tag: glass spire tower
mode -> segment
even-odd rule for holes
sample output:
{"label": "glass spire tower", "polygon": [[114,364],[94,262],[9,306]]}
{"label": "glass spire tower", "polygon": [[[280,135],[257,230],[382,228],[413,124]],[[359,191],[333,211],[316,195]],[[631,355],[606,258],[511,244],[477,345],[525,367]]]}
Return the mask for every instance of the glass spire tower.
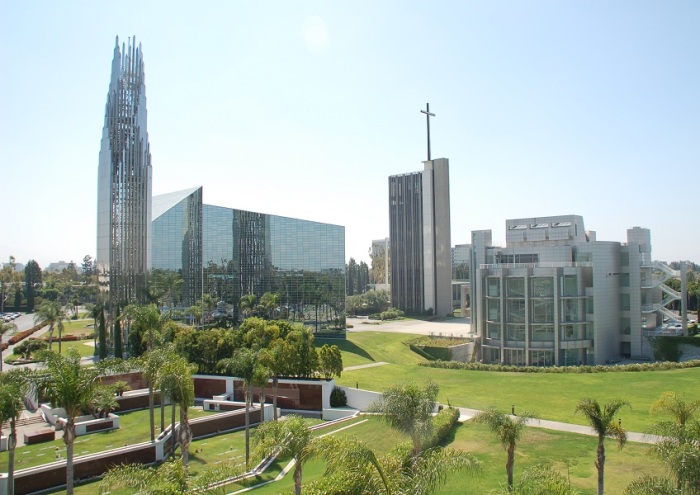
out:
{"label": "glass spire tower", "polygon": [[136,46],[135,37],[120,45],[117,37],[115,47],[99,157],[98,180],[97,254],[96,262],[102,290],[109,291],[109,300],[113,303],[145,302],[148,271],[150,267],[151,235],[152,170],[150,148],[148,138],[144,67],[141,45]]}

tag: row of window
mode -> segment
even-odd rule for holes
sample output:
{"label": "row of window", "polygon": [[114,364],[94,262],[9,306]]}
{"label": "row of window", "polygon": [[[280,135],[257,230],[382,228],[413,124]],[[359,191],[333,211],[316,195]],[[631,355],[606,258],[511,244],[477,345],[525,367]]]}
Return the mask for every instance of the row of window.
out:
{"label": "row of window", "polygon": [[[530,277],[530,288],[529,297],[553,297],[555,292],[553,277]],[[507,297],[525,297],[525,277],[506,277],[506,293]],[[561,277],[561,295],[564,297],[574,297],[579,296],[578,283],[578,279],[577,275],[565,275]],[[497,277],[487,277],[487,295],[490,297],[501,297],[501,279]]]}
{"label": "row of window", "polygon": [[[576,340],[593,339],[594,327],[593,323],[589,322],[584,324],[573,324],[563,325],[559,328],[561,333],[560,340]],[[555,326],[552,324],[534,324],[529,326],[530,330],[529,341],[550,342],[554,342],[555,332]],[[526,335],[526,324],[505,324],[506,340],[511,341],[525,341]],[[487,338],[497,340],[501,339],[502,328],[500,323],[487,323]]]}

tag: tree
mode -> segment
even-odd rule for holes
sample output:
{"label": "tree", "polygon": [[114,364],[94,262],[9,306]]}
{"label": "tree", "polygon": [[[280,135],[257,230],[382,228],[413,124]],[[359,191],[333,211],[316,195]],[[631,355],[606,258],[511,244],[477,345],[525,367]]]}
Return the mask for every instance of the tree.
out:
{"label": "tree", "polygon": [[14,495],[14,463],[17,434],[16,423],[24,409],[24,400],[29,388],[29,384],[27,371],[23,369],[14,369],[0,374],[0,425],[9,421],[10,429],[10,433],[8,437],[8,452],[7,495]]}
{"label": "tree", "polygon": [[604,491],[605,439],[607,437],[615,438],[618,442],[619,448],[623,447],[627,438],[626,432],[618,421],[615,421],[615,416],[622,407],[630,405],[626,402],[619,399],[615,399],[601,408],[597,400],[589,398],[585,398],[580,400],[575,409],[575,413],[582,412],[598,437],[597,458],[595,463],[598,473],[598,495],[603,495]]}
{"label": "tree", "polygon": [[192,377],[193,370],[191,366],[184,357],[171,354],[161,370],[159,379],[161,392],[162,395],[169,397],[172,402],[178,404],[180,409],[180,422],[178,430],[178,442],[180,446],[183,466],[185,471],[185,481],[187,476],[189,453],[189,447],[192,437],[192,433],[189,421],[188,409],[194,402],[195,395]]}
{"label": "tree", "polygon": [[118,305],[115,310],[114,329],[114,357],[120,359],[124,358],[123,357],[122,332],[121,325],[120,313],[120,309]]}
{"label": "tree", "polygon": [[295,463],[293,476],[294,482],[294,495],[301,495],[303,463],[313,455],[313,435],[306,421],[302,417],[295,415],[287,415],[284,421],[266,422],[256,430],[255,436],[256,450],[258,457],[264,457],[276,450],[278,456],[287,457],[292,457]]}
{"label": "tree", "polygon": [[266,292],[261,296],[260,301],[260,305],[263,310],[267,316],[268,319],[273,319],[275,310],[279,305],[279,295],[271,292]]}
{"label": "tree", "polygon": [[319,370],[321,374],[326,380],[330,380],[334,376],[340,377],[343,369],[342,354],[337,345],[328,346],[328,344],[324,344],[320,349],[318,354],[319,356]]}
{"label": "tree", "polygon": [[503,494],[522,495],[578,495],[578,491],[571,487],[569,480],[550,465],[544,465],[542,466],[534,466],[525,470],[511,492],[509,488]]}
{"label": "tree", "polygon": [[99,342],[98,355],[101,361],[107,357],[107,340],[105,319],[104,312],[104,308],[100,308],[99,319],[98,332]]}
{"label": "tree", "polygon": [[[17,328],[16,324],[12,322],[7,322],[3,320],[0,320],[0,342],[3,335],[11,331],[16,332]],[[0,373],[2,373],[2,366],[3,360],[0,354]]]}
{"label": "tree", "polygon": [[501,443],[507,452],[507,460],[506,467],[508,488],[509,492],[513,490],[513,472],[515,460],[515,452],[517,443],[520,439],[523,431],[531,415],[527,413],[517,416],[511,416],[503,413],[494,408],[490,408],[477,414],[472,420],[476,423],[481,423],[487,425],[490,430],[498,435]]}
{"label": "tree", "polygon": [[48,324],[49,328],[48,332],[49,336],[49,350],[51,350],[52,344],[54,327],[58,328],[59,355],[61,352],[61,339],[63,328],[63,322],[66,318],[65,309],[56,301],[44,301],[39,307],[34,317],[34,323],[43,325]]}
{"label": "tree", "polygon": [[250,408],[252,404],[253,394],[252,388],[258,363],[257,353],[249,349],[243,348],[235,351],[233,357],[224,359],[219,362],[218,368],[226,372],[232,376],[237,377],[243,380],[244,388],[245,412],[245,431],[246,453],[245,458],[246,470],[249,470],[250,452],[250,435],[249,431],[250,421]]}
{"label": "tree", "polygon": [[[173,357],[173,353],[167,348],[160,347],[149,351],[141,357],[139,361],[142,372],[148,383],[149,405],[149,414],[151,442],[155,441],[154,393],[155,389],[159,386],[159,382],[162,370],[169,360]],[[161,406],[163,403],[163,395],[161,392]],[[161,414],[163,414],[163,408],[161,407]]]}
{"label": "tree", "polygon": [[391,427],[408,435],[412,442],[412,457],[415,461],[422,450],[423,443],[432,430],[432,415],[437,405],[438,385],[430,381],[424,389],[413,383],[398,385],[385,391],[380,399],[369,407],[369,411],[381,413],[380,417]]}
{"label": "tree", "polygon": [[270,372],[272,380],[273,398],[273,420],[277,421],[277,395],[279,377],[287,374],[290,353],[291,349],[283,339],[276,339],[269,344],[268,348],[262,350],[259,354],[259,360],[261,364],[267,368]]}
{"label": "tree", "polygon": [[287,334],[286,341],[289,348],[288,359],[288,371],[290,376],[307,377],[312,377],[318,368],[318,357],[316,349],[314,345],[314,336],[309,330],[298,324],[294,329]]}
{"label": "tree", "polygon": [[658,400],[653,403],[650,409],[650,414],[668,414],[672,419],[656,422],[652,427],[652,432],[662,438],[652,446],[652,452],[667,465],[675,479],[677,492],[700,493],[700,424],[695,417],[700,405],[700,400],[687,401],[681,396],[673,392],[664,392]]}
{"label": "tree", "polygon": [[36,294],[36,289],[41,286],[42,280],[42,272],[38,263],[34,260],[29,260],[24,270],[25,278],[25,295],[27,302],[26,311],[29,313],[34,311]]}
{"label": "tree", "polygon": [[241,297],[239,303],[239,308],[244,319],[246,319],[253,311],[256,305],[257,297],[253,294],[246,294]]}
{"label": "tree", "polygon": [[70,348],[66,356],[48,351],[45,355],[46,371],[42,370],[35,375],[35,382],[39,395],[47,398],[53,406],[63,408],[66,412],[66,421],[63,439],[66,446],[66,479],[67,495],[73,495],[74,476],[73,458],[75,434],[75,419],[83,409],[88,409],[93,400],[97,387],[97,369],[81,366],[81,357],[76,349]]}
{"label": "tree", "polygon": [[156,337],[160,336],[160,332],[162,325],[161,317],[156,304],[141,305],[137,304],[130,304],[124,308],[123,319],[128,320],[129,324],[129,333],[130,355],[136,357],[140,356],[145,352],[154,348],[156,341]]}

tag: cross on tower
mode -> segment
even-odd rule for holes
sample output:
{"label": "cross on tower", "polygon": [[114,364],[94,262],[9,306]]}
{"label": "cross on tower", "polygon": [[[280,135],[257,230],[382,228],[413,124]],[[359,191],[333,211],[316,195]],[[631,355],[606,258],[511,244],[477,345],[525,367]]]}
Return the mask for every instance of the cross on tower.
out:
{"label": "cross on tower", "polygon": [[420,112],[425,114],[426,116],[427,130],[427,160],[429,161],[431,160],[430,137],[430,127],[429,120],[431,116],[434,117],[435,115],[434,113],[430,113],[429,108],[429,103],[426,103],[426,110],[421,110]]}

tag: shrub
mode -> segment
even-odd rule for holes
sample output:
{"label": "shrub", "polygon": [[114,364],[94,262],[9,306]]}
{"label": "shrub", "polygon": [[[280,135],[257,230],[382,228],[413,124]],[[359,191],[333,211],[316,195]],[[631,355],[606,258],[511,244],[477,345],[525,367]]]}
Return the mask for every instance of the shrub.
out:
{"label": "shrub", "polygon": [[422,362],[417,364],[421,366],[444,369],[458,369],[474,371],[486,371],[532,373],[594,373],[617,372],[632,372],[683,369],[700,367],[700,360],[691,360],[679,363],[667,361],[650,363],[637,363],[625,365],[565,366],[539,367],[476,363],[465,363],[453,361],[438,361]]}
{"label": "shrub", "polygon": [[346,394],[344,390],[338,387],[334,387],[331,393],[330,398],[330,403],[331,407],[343,407],[347,406],[347,398]]}
{"label": "shrub", "polygon": [[31,354],[39,350],[47,349],[48,345],[45,341],[37,339],[28,339],[15,346],[13,350],[13,354],[18,355],[25,359],[31,359]]}
{"label": "shrub", "polygon": [[433,419],[433,430],[432,434],[424,443],[424,449],[432,448],[439,445],[445,441],[452,431],[460,416],[459,410],[451,407],[441,409]]}

